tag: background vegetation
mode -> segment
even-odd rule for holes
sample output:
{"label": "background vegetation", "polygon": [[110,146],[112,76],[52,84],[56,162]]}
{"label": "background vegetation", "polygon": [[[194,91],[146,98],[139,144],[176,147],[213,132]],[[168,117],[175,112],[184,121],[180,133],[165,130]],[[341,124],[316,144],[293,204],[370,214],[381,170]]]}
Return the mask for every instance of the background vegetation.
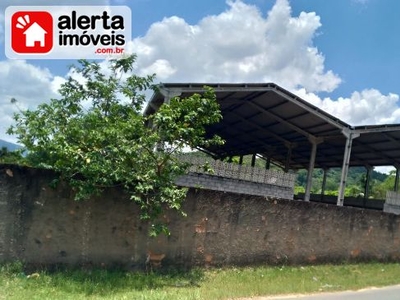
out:
{"label": "background vegetation", "polygon": [[[369,197],[375,199],[385,199],[386,195],[386,191],[390,191],[394,189],[395,175],[395,170],[389,174],[384,174],[373,170],[369,184],[370,193]],[[363,197],[366,183],[366,169],[363,167],[350,167],[344,196]],[[341,176],[341,168],[333,168],[328,171],[327,176],[325,192],[325,195],[337,195]],[[313,178],[312,193],[321,193],[322,182],[323,178],[323,170],[317,168],[313,173]],[[296,188],[296,192],[304,192],[307,175],[307,170],[300,170],[297,175]]]}

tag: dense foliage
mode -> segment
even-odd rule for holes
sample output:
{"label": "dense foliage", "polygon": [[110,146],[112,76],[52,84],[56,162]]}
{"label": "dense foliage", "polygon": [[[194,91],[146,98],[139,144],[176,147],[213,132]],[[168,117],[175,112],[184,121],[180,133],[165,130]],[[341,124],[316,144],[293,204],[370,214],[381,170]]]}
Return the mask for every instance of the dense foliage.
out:
{"label": "dense foliage", "polygon": [[8,163],[13,164],[18,163],[24,164],[25,160],[25,159],[21,150],[17,150],[19,149],[13,151],[8,148],[9,147],[4,146],[0,148],[0,163]]}
{"label": "dense foliage", "polygon": [[[185,173],[188,166],[175,158],[187,146],[194,148],[223,142],[219,137],[205,138],[205,126],[219,121],[221,117],[220,110],[213,91],[207,87],[203,94],[196,94],[185,99],[174,97],[168,104],[164,104],[154,115],[147,117],[143,115],[142,110],[145,103],[144,91],[157,88],[152,84],[154,76],[141,77],[133,74],[134,55],[115,60],[110,60],[106,69],[97,63],[80,60],[80,66],[72,67],[73,76],[62,85],[59,91],[61,98],[40,105],[34,110],[21,111],[14,116],[16,124],[9,129],[7,133],[15,135],[28,152],[27,161],[34,166],[48,168],[60,172],[62,179],[67,180],[76,191],[76,199],[84,199],[100,192],[106,187],[120,187],[129,193],[131,199],[141,206],[142,218],[155,220],[164,207],[180,211],[186,190],[173,185],[176,177]],[[155,226],[153,233],[164,228]]]}

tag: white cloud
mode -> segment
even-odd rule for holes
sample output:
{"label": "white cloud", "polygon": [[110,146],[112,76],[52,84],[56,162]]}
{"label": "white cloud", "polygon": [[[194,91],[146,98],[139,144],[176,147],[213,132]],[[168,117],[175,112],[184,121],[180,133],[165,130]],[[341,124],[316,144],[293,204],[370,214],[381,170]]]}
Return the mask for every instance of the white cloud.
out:
{"label": "white cloud", "polygon": [[12,116],[18,110],[17,106],[10,103],[11,98],[17,99],[19,108],[24,109],[29,108],[33,108],[37,105],[57,96],[57,91],[60,85],[63,81],[62,77],[53,76],[48,69],[39,68],[30,64],[23,60],[14,60],[10,61],[0,61],[0,139],[15,141],[15,137],[11,137],[5,134],[7,129],[12,123]]}
{"label": "white cloud", "polygon": [[[156,73],[160,81],[169,82],[274,82],[293,92],[313,104],[352,125],[394,123],[400,123],[399,95],[390,93],[386,95],[373,88],[353,92],[350,96],[337,99],[319,97],[317,92],[334,90],[341,82],[340,77],[330,70],[325,70],[324,57],[313,44],[313,40],[321,26],[320,17],[313,12],[303,12],[296,16],[292,16],[288,0],[278,0],[266,15],[256,7],[240,1],[228,2],[227,10],[219,14],[205,17],[196,24],[190,24],[180,17],[175,16],[164,19],[152,25],[144,36],[135,38],[130,44],[130,51],[138,53],[137,69],[140,74]],[[49,70],[41,69],[23,61],[8,61],[0,63],[0,138],[4,138],[3,131],[8,127],[13,109],[9,102],[10,97],[15,97],[26,106],[33,105],[53,97],[63,78],[53,76]]]}
{"label": "white cloud", "polygon": [[272,81],[288,88],[304,87],[311,91],[331,91],[336,88],[341,81],[339,77],[332,72],[324,70],[324,57],[312,43],[317,30],[321,25],[319,16],[312,12],[308,13],[303,12],[297,17],[291,16],[291,9],[287,0],[278,0],[272,9],[265,18],[257,7],[238,1],[228,1],[228,9],[221,14],[204,17],[198,24],[190,25],[183,19],[176,16],[166,18],[152,25],[144,36],[134,39],[129,49],[138,54],[138,67],[144,72],[162,69],[163,80],[175,81],[218,82],[261,82]]}
{"label": "white cloud", "polygon": [[399,96],[396,94],[390,93],[386,95],[375,89],[366,89],[360,92],[353,92],[351,96],[346,98],[342,97],[336,100],[329,98],[322,99],[317,95],[313,93],[308,93],[304,88],[294,91],[298,96],[329,113],[352,125],[368,125],[381,124],[400,123],[400,106]]}
{"label": "white cloud", "polygon": [[330,70],[325,70],[324,57],[313,44],[313,40],[321,26],[320,17],[313,12],[302,12],[297,16],[292,16],[288,0],[277,0],[272,9],[264,16],[258,8],[240,1],[229,1],[227,10],[219,14],[205,17],[196,24],[188,24],[184,19],[174,16],[153,24],[144,36],[135,38],[130,45],[130,51],[138,54],[137,68],[142,74],[155,73],[162,82],[274,82],[293,92],[335,116],[353,125],[367,124],[400,123],[399,95],[390,93],[385,95],[375,89],[366,89],[362,91],[356,91],[348,98],[331,99],[329,98],[321,99],[317,93],[322,91],[331,92],[341,83],[340,77]]}
{"label": "white cloud", "polygon": [[145,74],[157,74],[157,78],[162,81],[171,77],[177,70],[173,67],[171,65],[169,61],[162,59],[157,59],[156,61],[147,67],[142,69],[141,72]]}

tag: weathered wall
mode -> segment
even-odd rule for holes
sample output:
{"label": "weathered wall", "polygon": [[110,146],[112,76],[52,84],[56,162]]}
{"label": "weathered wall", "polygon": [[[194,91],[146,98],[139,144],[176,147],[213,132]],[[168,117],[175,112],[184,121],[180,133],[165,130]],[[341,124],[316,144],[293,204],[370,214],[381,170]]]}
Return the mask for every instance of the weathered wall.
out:
{"label": "weathered wall", "polygon": [[[377,199],[366,199],[358,197],[345,197],[343,205],[345,206],[349,206],[363,208],[373,209],[382,211],[384,207],[385,201]],[[332,204],[336,205],[337,201],[337,196],[329,195],[324,195],[322,198],[322,194],[310,194],[310,201],[322,203]],[[305,194],[303,193],[299,193],[293,198],[299,200],[304,200]]]}
{"label": "weathered wall", "polygon": [[109,190],[101,197],[83,202],[74,202],[69,188],[60,185],[56,191],[47,186],[53,177],[51,172],[8,166],[0,166],[0,261],[7,261],[17,259],[36,264],[94,264],[110,266],[116,264],[135,269],[143,267],[147,250],[166,254],[164,265],[228,265],[259,264],[332,262],[358,260],[400,260],[400,216],[375,211],[290,200],[277,199],[204,190],[190,189],[184,208],[188,215],[185,219],[172,212],[168,212],[163,219],[170,223],[171,237],[147,238],[147,225],[139,221],[137,207],[116,190]]}
{"label": "weathered wall", "polygon": [[[295,173],[285,172],[257,167],[248,166],[235,163],[231,163],[200,156],[181,156],[179,160],[189,163],[189,174],[179,177],[175,184],[187,187],[200,188],[225,192],[229,192],[252,195],[256,195],[270,197],[278,197],[288,199],[293,199],[294,193],[294,187],[296,179]],[[204,169],[204,165],[208,165],[213,170],[212,174]]]}
{"label": "weathered wall", "polygon": [[190,173],[179,178],[175,183],[180,186],[207,189],[217,191],[237,193],[243,194],[282,198],[287,199],[293,199],[294,191],[294,186],[287,186],[272,184],[254,182],[229,178],[226,178],[219,176],[210,175],[194,173]]}
{"label": "weathered wall", "polygon": [[400,215],[400,193],[399,193],[392,191],[387,191],[386,196],[386,200],[383,209],[384,212],[398,214],[396,215]]}

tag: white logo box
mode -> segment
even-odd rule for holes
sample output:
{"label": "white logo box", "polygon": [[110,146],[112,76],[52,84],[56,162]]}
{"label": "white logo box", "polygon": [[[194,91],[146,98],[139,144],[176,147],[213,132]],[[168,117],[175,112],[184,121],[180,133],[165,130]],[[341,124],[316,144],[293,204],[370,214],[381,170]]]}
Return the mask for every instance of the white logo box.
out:
{"label": "white logo box", "polygon": [[[126,6],[8,6],[5,12],[5,53],[8,58],[13,59],[78,59],[82,58],[89,59],[104,59],[108,57],[119,56],[124,53],[127,44],[131,39],[131,27],[132,25],[130,8]],[[26,45],[32,46],[32,38],[28,33],[32,35],[32,32],[40,32],[40,20],[29,30],[29,26],[35,23],[29,17],[29,12],[38,12],[40,11],[46,12],[52,15],[53,21],[53,30],[52,49],[46,53],[17,53],[12,47],[12,34],[13,30],[25,30],[24,26],[26,26],[26,34],[27,38]],[[28,17],[23,19],[20,25],[12,24],[12,16],[22,11],[27,12]]]}

